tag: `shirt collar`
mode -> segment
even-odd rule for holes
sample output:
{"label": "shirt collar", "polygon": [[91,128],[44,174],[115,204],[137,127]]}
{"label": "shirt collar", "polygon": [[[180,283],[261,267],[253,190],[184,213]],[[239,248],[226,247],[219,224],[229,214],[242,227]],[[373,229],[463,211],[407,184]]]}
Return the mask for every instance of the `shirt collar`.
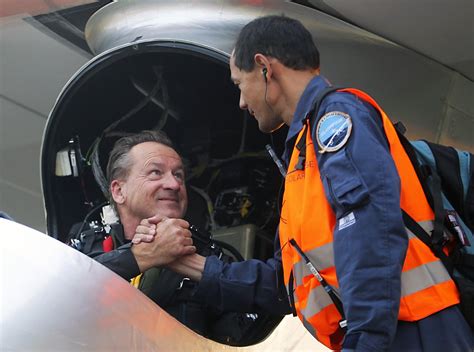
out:
{"label": "shirt collar", "polygon": [[113,223],[115,224],[110,224],[111,229],[110,234],[115,238],[117,247],[130,242],[130,240],[125,239],[124,229],[122,224],[120,223]]}
{"label": "shirt collar", "polygon": [[303,126],[303,121],[310,111],[312,107],[314,98],[319,91],[331,85],[324,76],[318,75],[313,78],[306,87],[302,95],[299,100],[290,126],[288,132],[285,144],[285,149],[282,158],[288,165],[290,154],[293,148],[293,141],[301,130]]}
{"label": "shirt collar", "polygon": [[286,142],[288,142],[294,138],[301,130],[303,126],[303,122],[305,118],[308,114],[312,108],[314,98],[318,91],[319,91],[331,85],[322,75],[318,75],[313,78],[306,87],[298,102],[289,130],[287,135]]}

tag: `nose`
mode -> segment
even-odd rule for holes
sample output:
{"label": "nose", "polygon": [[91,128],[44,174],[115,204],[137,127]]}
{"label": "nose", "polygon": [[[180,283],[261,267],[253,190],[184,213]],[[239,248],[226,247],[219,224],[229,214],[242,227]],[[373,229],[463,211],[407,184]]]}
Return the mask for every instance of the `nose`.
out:
{"label": "nose", "polygon": [[242,96],[242,94],[240,94],[239,105],[239,106],[242,110],[246,110],[248,109],[248,105],[247,104]]}
{"label": "nose", "polygon": [[169,172],[165,174],[163,181],[163,188],[166,189],[175,190],[179,190],[182,184],[175,176],[173,173]]}

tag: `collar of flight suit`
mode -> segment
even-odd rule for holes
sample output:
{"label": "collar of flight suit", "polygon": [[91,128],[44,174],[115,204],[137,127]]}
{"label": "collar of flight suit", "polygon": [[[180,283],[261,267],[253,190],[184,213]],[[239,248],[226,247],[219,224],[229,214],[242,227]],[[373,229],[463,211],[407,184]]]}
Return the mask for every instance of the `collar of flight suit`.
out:
{"label": "collar of flight suit", "polygon": [[289,157],[293,147],[296,138],[303,127],[305,117],[306,117],[312,108],[314,98],[319,91],[331,85],[323,75],[317,75],[308,83],[299,100],[290,126],[285,143],[285,150],[283,155],[283,159],[288,166],[289,161]]}

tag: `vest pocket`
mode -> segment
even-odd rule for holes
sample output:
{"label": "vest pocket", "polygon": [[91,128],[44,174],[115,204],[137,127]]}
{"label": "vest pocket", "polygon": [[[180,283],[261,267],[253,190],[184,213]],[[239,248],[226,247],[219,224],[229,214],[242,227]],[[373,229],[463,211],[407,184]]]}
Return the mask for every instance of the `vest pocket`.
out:
{"label": "vest pocket", "polygon": [[361,206],[367,203],[369,199],[369,192],[358,171],[351,159],[346,150],[330,155],[321,166],[322,179],[326,196],[338,218],[346,214],[352,210]]}

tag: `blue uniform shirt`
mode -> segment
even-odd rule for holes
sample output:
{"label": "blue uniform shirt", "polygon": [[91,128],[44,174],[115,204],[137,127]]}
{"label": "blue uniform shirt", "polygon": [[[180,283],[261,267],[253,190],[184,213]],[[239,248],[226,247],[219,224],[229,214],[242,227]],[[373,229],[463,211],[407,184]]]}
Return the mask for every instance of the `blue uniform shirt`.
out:
{"label": "blue uniform shirt", "polygon": [[[282,267],[280,251],[276,249],[274,257],[265,262],[253,259],[242,262],[224,263],[215,256],[207,257],[203,274],[195,294],[196,298],[203,301],[210,306],[220,311],[253,312],[264,310],[275,315],[284,315],[291,312],[288,299],[282,279]],[[279,249],[279,241],[278,236],[275,240],[275,247]]]}

